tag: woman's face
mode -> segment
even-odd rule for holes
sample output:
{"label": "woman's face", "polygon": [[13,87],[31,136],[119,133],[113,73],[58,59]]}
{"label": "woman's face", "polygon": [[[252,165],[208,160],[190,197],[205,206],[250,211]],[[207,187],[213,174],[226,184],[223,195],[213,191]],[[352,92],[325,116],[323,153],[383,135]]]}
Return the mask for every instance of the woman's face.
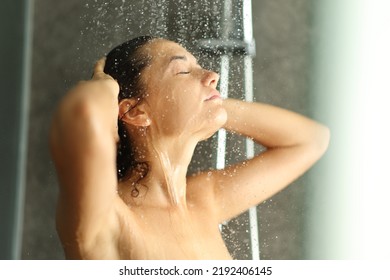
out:
{"label": "woman's face", "polygon": [[201,140],[209,137],[214,133],[226,122],[227,116],[226,112],[222,105],[222,100],[219,93],[216,88],[219,79],[219,75],[211,71],[203,69],[197,62],[194,56],[181,46],[173,42],[159,39],[148,44],[144,49],[152,58],[151,65],[144,70],[141,79],[146,89],[145,103],[151,120],[151,125],[156,127],[160,132],[170,136],[191,135],[198,135]]}

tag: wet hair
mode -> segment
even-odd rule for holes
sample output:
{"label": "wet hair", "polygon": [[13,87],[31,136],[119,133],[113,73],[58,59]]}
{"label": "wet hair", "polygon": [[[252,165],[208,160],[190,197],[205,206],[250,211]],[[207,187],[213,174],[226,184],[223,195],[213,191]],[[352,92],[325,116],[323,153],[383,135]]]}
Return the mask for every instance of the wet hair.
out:
{"label": "wet hair", "polygon": [[[142,99],[144,91],[144,85],[142,84],[141,77],[142,72],[151,62],[151,58],[143,51],[143,47],[157,38],[150,36],[140,36],[123,43],[120,45],[115,47],[107,54],[104,72],[110,75],[118,82],[120,89],[118,97],[118,102],[126,98],[135,98],[139,101]],[[131,144],[130,139],[123,122],[119,119],[118,122],[118,126],[119,142],[117,148],[117,175],[118,179],[123,178],[129,169],[141,169],[141,174],[146,175],[145,168],[146,163],[137,162],[135,158],[135,153]],[[132,192],[132,196],[137,196],[139,191],[135,188]]]}

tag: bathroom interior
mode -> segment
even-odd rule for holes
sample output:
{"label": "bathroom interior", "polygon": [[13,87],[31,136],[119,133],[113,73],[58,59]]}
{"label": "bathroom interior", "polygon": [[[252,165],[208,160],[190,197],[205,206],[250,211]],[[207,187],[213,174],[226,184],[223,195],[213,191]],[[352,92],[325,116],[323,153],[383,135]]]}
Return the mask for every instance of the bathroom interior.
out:
{"label": "bathroom interior", "polygon": [[[390,118],[383,101],[386,83],[385,68],[381,66],[386,58],[389,42],[380,34],[385,34],[384,24],[374,21],[385,17],[381,9],[364,0],[354,6],[354,1],[268,0],[117,0],[19,1],[5,0],[1,12],[1,29],[4,34],[0,48],[4,67],[1,71],[3,88],[1,92],[1,140],[0,215],[1,219],[0,240],[0,259],[61,260],[64,256],[55,228],[55,215],[58,183],[48,147],[48,134],[51,116],[56,105],[69,88],[77,82],[91,78],[93,64],[113,47],[124,41],[140,35],[150,35],[167,38],[182,44],[195,53],[201,65],[220,73],[220,90],[226,90],[226,96],[272,104],[306,115],[329,126],[332,134],[329,150],[318,163],[284,190],[256,207],[221,226],[221,231],[233,259],[244,260],[293,260],[326,259],[390,258],[389,242],[390,230],[385,213],[390,211],[386,198],[390,185],[383,162],[390,155],[388,147],[389,134],[382,121]],[[260,153],[263,148],[250,146],[241,136],[219,133],[198,145],[189,173],[245,159],[250,153]],[[234,151],[234,157],[224,157],[225,150]],[[363,59],[368,52],[370,59]]]}

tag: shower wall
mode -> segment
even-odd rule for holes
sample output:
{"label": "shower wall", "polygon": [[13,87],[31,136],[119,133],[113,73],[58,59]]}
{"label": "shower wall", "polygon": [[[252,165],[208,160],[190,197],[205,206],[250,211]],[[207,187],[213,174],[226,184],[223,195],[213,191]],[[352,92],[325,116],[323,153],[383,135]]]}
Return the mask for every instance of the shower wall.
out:
{"label": "shower wall", "polygon": [[[311,20],[312,10],[312,1],[306,0],[285,1],[281,0],[253,0],[253,11],[254,35],[256,42],[256,49],[257,55],[254,61],[254,83],[256,100],[292,110],[311,117],[309,83],[310,85],[311,43],[315,36]],[[310,175],[310,171],[293,183],[289,187],[258,207],[260,244],[261,259],[305,259],[304,250],[305,245],[304,234],[305,213],[307,205],[311,201],[307,201],[307,190],[314,187],[315,181]]]}
{"label": "shower wall", "polygon": [[[86,1],[72,0],[64,1],[34,0],[34,7],[31,99],[29,125],[28,156],[22,259],[64,259],[63,253],[55,229],[55,212],[58,184],[48,148],[48,135],[51,116],[57,103],[67,90],[81,79],[90,79],[93,63],[113,47],[125,40],[143,34],[162,36],[179,41],[192,48],[195,39],[221,37],[222,6],[224,1],[187,0],[175,1]],[[254,92],[256,100],[276,105],[309,115],[309,51],[311,36],[310,13],[310,0],[253,0],[253,26],[257,54],[254,60]],[[261,259],[304,259],[303,223],[305,207],[305,194],[309,184],[306,174],[284,191],[258,206]],[[237,259],[250,259],[247,214],[243,215],[225,225],[223,233],[232,254]],[[215,144],[215,137],[199,145],[190,172],[207,167],[212,167],[215,162],[215,154],[209,155]],[[229,85],[237,98],[241,96],[241,58],[232,56],[231,63],[235,68]],[[219,57],[202,56],[200,61],[218,71]],[[241,151],[241,139],[229,134],[228,147]],[[242,36],[237,25],[233,36]],[[240,7],[240,1],[233,1],[234,6]],[[241,159],[238,157],[227,159],[231,162]]]}

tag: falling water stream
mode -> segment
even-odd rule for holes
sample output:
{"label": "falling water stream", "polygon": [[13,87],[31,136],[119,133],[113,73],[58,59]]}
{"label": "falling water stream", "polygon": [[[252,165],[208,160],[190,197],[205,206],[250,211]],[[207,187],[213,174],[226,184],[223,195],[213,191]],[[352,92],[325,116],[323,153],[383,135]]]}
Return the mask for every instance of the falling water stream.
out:
{"label": "falling water stream", "polygon": [[[213,1],[211,6],[210,1],[202,0],[188,0],[170,1],[152,0],[130,1],[102,1],[90,0],[85,3],[81,19],[84,23],[84,29],[80,31],[80,41],[87,40],[95,42],[90,48],[97,53],[106,52],[119,43],[140,35],[149,35],[166,38],[182,44],[196,55],[201,65],[218,73],[222,67],[221,54],[210,51],[205,52],[201,42],[210,39],[217,39],[223,44],[232,39],[237,41],[243,40],[242,15],[242,1],[229,1],[231,4],[227,12],[223,0]],[[239,259],[250,259],[251,255],[248,213],[245,213],[239,217],[225,224],[221,229],[223,237],[233,257]],[[226,80],[225,85],[229,90],[229,97],[244,99],[244,69],[243,56],[226,52],[223,57],[230,62],[226,70]],[[216,167],[217,157],[218,135],[216,134],[208,140],[198,144],[191,164],[189,168],[189,173]],[[239,136],[226,133],[226,149],[233,152],[225,154],[224,163],[229,164],[244,160],[246,155],[245,146],[245,139]],[[84,55],[80,53],[80,58],[88,59]],[[218,49],[218,44],[211,49]],[[225,16],[229,12],[229,17]]]}

